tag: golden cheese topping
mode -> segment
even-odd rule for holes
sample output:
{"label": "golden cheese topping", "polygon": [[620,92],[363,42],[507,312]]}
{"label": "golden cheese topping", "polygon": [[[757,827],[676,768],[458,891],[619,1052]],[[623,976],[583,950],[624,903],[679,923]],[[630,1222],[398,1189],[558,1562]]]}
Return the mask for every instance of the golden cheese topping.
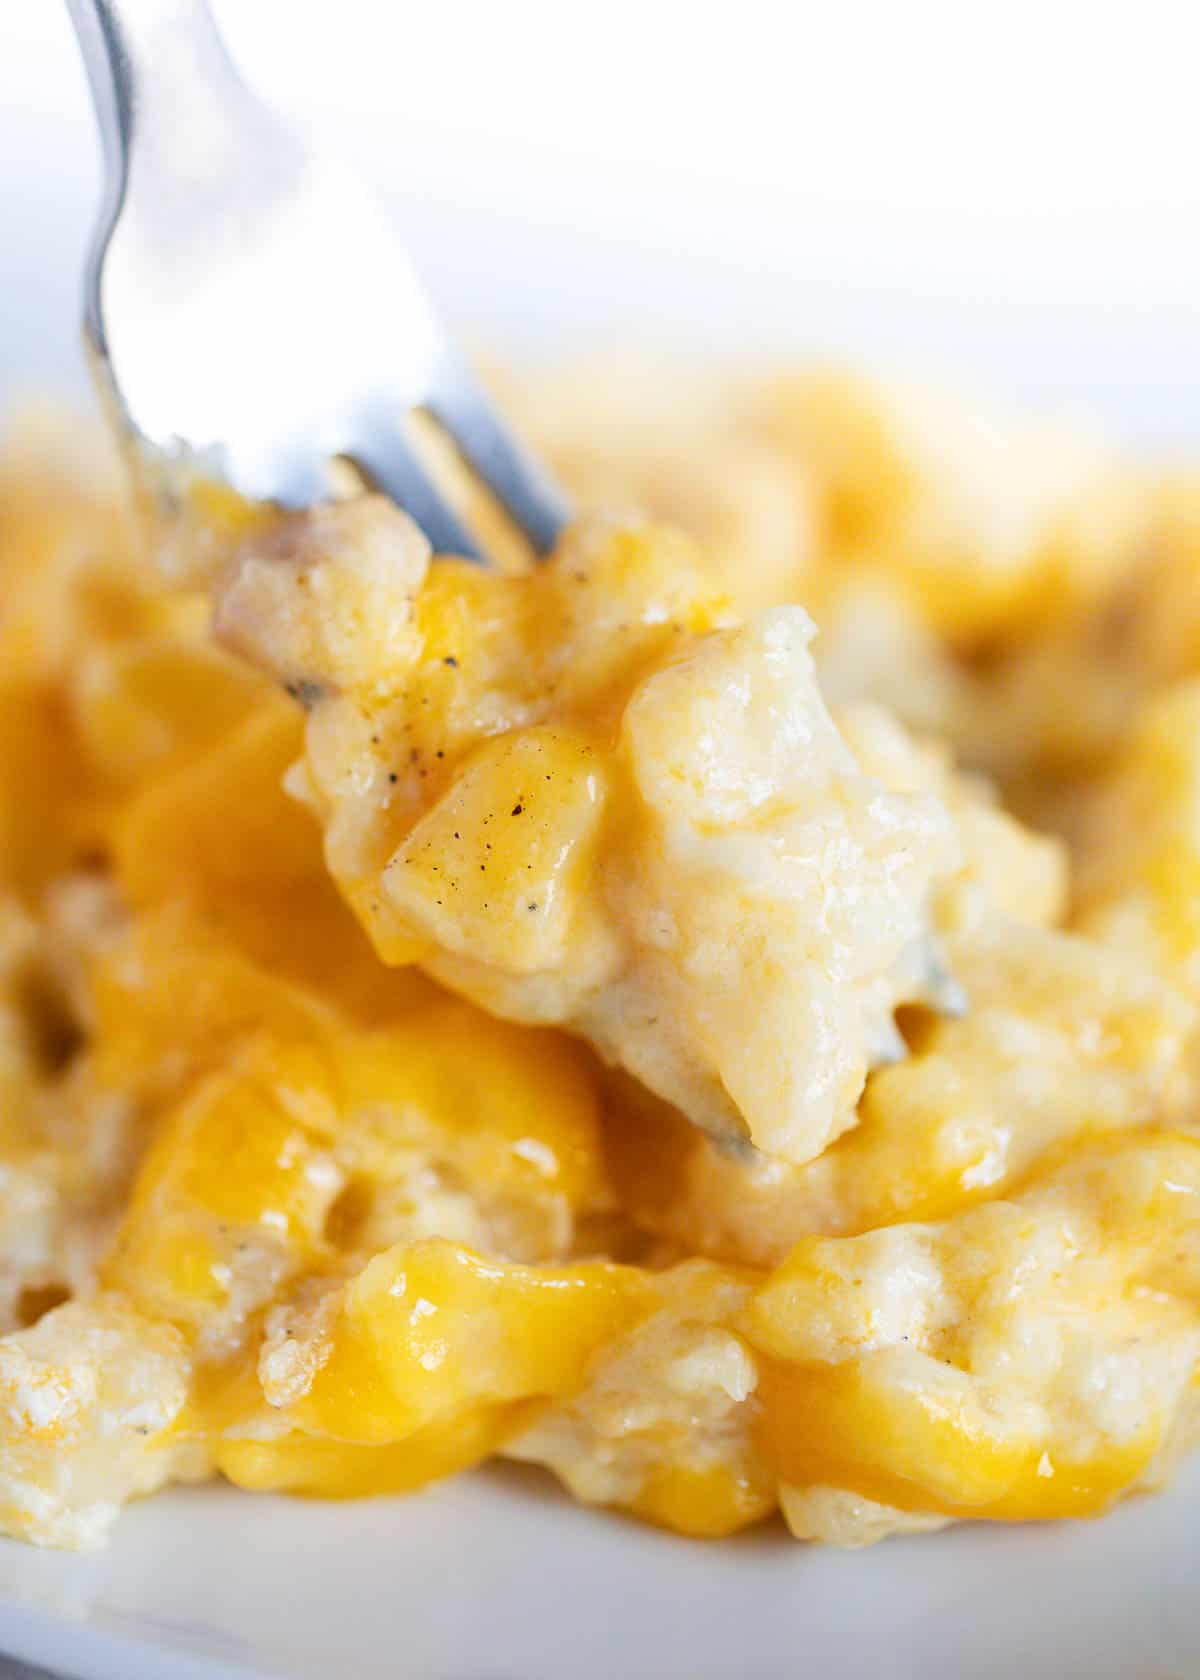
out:
{"label": "golden cheese topping", "polygon": [[947,397],[818,369],[724,375],[621,362],[497,380],[504,396],[576,494],[583,517],[537,569],[485,509],[502,571],[431,556],[405,516],[369,495],[285,518],[198,490],[182,547],[147,545],[85,436],[42,419],[0,451],[0,1530],[44,1545],[101,1545],[124,1503],[176,1481],[220,1475],[241,1487],[325,1498],[402,1491],[502,1454],[547,1467],[574,1496],[691,1536],[723,1536],[780,1512],[796,1537],[850,1547],[951,1522],[1087,1516],[1164,1477],[1195,1436],[1200,1365],[1200,1131],[1198,1127],[1200,660],[1193,587],[1200,525],[1193,479],[1131,468],[1094,441]]}
{"label": "golden cheese topping", "polygon": [[762,1287],[748,1310],[748,1338],[765,1357],[761,1427],[764,1450],[788,1485],[829,1484],[897,1508],[950,1516],[989,1515],[1018,1519],[1088,1514],[1147,1476],[1171,1442],[1200,1356],[1200,1245],[1195,1214],[1200,1184],[1200,1142],[1179,1134],[1157,1133],[1091,1145],[1014,1196],[952,1215],[941,1224],[901,1224],[847,1239],[805,1239]]}

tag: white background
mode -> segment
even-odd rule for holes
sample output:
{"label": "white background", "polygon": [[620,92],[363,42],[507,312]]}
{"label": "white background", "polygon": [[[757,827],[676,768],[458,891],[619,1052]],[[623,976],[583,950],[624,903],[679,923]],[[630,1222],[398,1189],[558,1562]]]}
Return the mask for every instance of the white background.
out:
{"label": "white background", "polygon": [[[1200,446],[1200,158],[1195,9],[1191,0],[1129,4],[956,0],[728,1],[719,7],[662,0],[463,0],[216,0],[229,40],[252,80],[359,160],[395,204],[432,291],[460,329],[503,348],[633,336],[702,346],[810,348],[893,364],[951,366],[1008,396],[1098,413],[1112,429],[1133,439]],[[0,0],[0,369],[11,384],[74,372],[77,266],[97,182],[90,109],[61,0]]]}

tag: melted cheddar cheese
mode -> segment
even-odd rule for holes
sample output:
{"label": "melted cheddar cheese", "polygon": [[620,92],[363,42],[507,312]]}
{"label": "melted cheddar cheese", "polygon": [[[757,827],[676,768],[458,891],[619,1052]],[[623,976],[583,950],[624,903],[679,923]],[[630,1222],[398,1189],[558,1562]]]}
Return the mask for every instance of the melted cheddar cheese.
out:
{"label": "melted cheddar cheese", "polygon": [[204,1476],[322,1499],[402,1492],[500,1454],[545,1467],[575,1496],[691,1536],[723,1536],[780,1512],[796,1537],[852,1546],[961,1519],[1024,1520],[1092,1514],[1161,1479],[1195,1435],[1200,1364],[1200,708],[1195,485],[1133,469],[1078,435],[824,370],[729,378],[625,364],[498,380],[504,397],[576,493],[582,516],[541,568],[495,526],[503,570],[435,557],[401,512],[364,494],[286,518],[197,492],[183,543],[147,544],[90,441],[41,422],[0,454],[0,1530],[44,1545],[97,1546],[127,1500]]}

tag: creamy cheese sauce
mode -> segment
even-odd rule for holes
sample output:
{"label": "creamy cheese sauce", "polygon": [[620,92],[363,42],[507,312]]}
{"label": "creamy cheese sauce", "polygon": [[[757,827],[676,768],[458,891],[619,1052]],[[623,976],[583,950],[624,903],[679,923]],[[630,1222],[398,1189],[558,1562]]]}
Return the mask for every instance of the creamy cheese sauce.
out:
{"label": "creamy cheese sauce", "polygon": [[629,364],[500,379],[504,398],[578,496],[581,517],[543,568],[495,525],[496,572],[437,557],[399,511],[367,495],[287,518],[200,496],[198,564],[148,550],[86,438],[44,424],[12,438],[0,475],[0,1529],[45,1545],[100,1545],[124,1502],[174,1481],[221,1474],[244,1487],[343,1497],[412,1487],[502,1453],[548,1467],[574,1495],[692,1535],[724,1535],[779,1511],[796,1537],[852,1546],[965,1518],[1020,1520],[1090,1514],[1163,1477],[1192,1440],[1200,1359],[1200,1129],[1196,1124],[1200,987],[1200,477],[1153,475],[1072,432],[825,370],[714,377]]}

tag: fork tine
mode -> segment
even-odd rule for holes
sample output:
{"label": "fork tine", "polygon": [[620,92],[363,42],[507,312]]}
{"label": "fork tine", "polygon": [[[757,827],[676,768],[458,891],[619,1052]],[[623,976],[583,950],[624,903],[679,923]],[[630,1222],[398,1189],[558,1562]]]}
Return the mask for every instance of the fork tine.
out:
{"label": "fork tine", "polygon": [[427,537],[435,553],[455,555],[482,563],[482,552],[466,526],[432,482],[430,476],[398,429],[389,427],[385,435],[376,430],[369,438],[346,449],[345,454],[372,487],[386,494],[411,516]]}
{"label": "fork tine", "polygon": [[447,357],[426,406],[454,441],[462,455],[494,493],[541,556],[551,553],[569,516],[567,503],[552,481],[501,422],[491,402],[463,362],[457,356]]}

